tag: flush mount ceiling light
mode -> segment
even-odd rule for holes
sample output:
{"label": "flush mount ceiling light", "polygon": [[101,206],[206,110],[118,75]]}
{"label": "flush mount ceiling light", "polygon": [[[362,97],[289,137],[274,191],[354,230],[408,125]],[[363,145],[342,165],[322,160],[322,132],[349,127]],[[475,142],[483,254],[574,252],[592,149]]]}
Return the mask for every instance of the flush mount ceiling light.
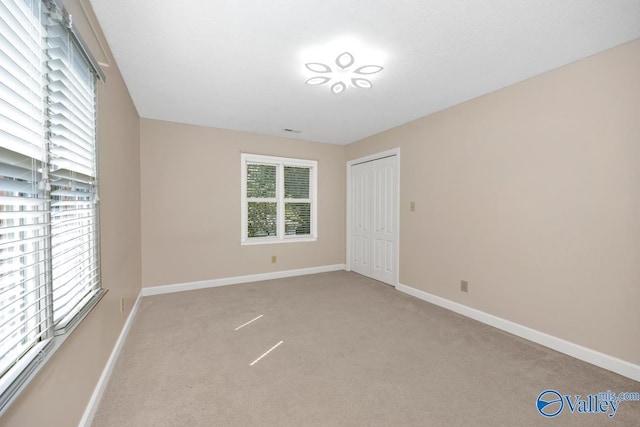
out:
{"label": "flush mount ceiling light", "polygon": [[305,63],[305,67],[310,71],[314,73],[319,74],[307,79],[305,83],[312,86],[328,85],[334,94],[339,94],[345,91],[349,87],[368,89],[373,87],[373,83],[369,80],[370,76],[378,73],[384,69],[379,65],[365,65],[357,66],[354,56],[350,52],[346,51],[335,57],[335,66],[317,62],[311,62]]}

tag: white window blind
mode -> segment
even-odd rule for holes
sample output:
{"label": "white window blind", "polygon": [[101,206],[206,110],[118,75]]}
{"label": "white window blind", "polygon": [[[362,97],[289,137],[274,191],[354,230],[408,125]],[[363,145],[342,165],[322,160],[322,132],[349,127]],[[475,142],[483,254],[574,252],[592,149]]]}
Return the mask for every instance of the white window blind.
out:
{"label": "white window blind", "polygon": [[246,178],[247,188],[246,192],[248,215],[247,229],[248,237],[252,238],[257,237],[266,237],[277,236],[278,232],[278,200],[277,195],[278,169],[277,165],[269,164],[246,163]]}
{"label": "white window blind", "polygon": [[36,346],[51,337],[52,319],[48,311],[47,250],[49,234],[49,203],[41,182],[46,150],[44,104],[44,52],[42,26],[40,22],[40,1],[2,1],[0,8],[0,228],[0,374],[3,381],[10,384],[20,372],[8,372]]}
{"label": "white window blind", "polygon": [[308,241],[317,239],[316,214],[316,189],[317,161],[248,154],[241,154],[242,174],[241,196],[242,204],[242,229],[241,240],[243,244],[272,243],[288,241]]}
{"label": "white window blind", "polygon": [[51,194],[52,261],[53,313],[58,332],[64,331],[67,324],[75,315],[77,307],[100,287],[98,257],[95,122],[95,79],[87,62],[74,43],[66,28],[55,20],[48,25],[47,63],[48,67],[49,171]]}
{"label": "white window blind", "polygon": [[3,0],[0,4],[0,411],[6,405],[41,362],[46,352],[57,343],[56,335],[69,331],[95,304],[104,293],[100,286],[97,201],[96,122],[95,76],[86,57],[64,22],[64,15],[55,2],[36,0]]}
{"label": "white window blind", "polygon": [[311,235],[311,206],[312,208],[310,185],[311,167],[290,166],[284,165],[284,207],[285,235]]}

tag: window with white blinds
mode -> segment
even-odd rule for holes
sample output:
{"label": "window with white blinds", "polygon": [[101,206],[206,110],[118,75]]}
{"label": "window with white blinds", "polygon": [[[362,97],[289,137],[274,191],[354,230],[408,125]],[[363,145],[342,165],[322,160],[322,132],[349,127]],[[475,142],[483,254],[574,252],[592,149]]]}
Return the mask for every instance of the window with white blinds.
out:
{"label": "window with white blinds", "polygon": [[51,209],[51,229],[53,316],[60,333],[75,315],[78,305],[91,296],[92,292],[99,289],[99,276],[97,221],[97,187],[95,131],[95,78],[84,57],[75,45],[68,31],[56,20],[52,20],[47,27],[48,106],[47,115],[49,122],[49,170]]}
{"label": "window with white blinds", "polygon": [[20,361],[26,361],[37,354],[34,350],[43,348],[52,336],[52,319],[48,310],[49,293],[47,248],[49,243],[49,201],[41,187],[43,167],[46,159],[45,118],[44,113],[45,85],[44,36],[40,18],[40,1],[3,1],[0,6],[0,370],[3,388],[7,388],[22,372],[16,368]]}
{"label": "window with white blinds", "polygon": [[242,179],[241,188],[242,212],[242,224],[241,243],[246,244],[270,243],[317,240],[316,216],[317,172],[317,161],[248,154],[242,153],[241,158]]}
{"label": "window with white blinds", "polygon": [[38,0],[3,0],[0,4],[0,411],[42,360],[46,351],[55,345],[56,336],[69,330],[101,297],[98,242],[95,75],[90,64],[66,25],[64,15],[54,2]]}

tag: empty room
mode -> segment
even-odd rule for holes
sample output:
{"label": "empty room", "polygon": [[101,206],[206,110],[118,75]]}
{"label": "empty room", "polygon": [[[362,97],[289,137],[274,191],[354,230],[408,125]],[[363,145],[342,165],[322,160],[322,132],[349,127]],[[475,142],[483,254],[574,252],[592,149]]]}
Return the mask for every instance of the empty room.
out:
{"label": "empty room", "polygon": [[640,0],[408,0],[298,1],[164,0],[0,0],[0,426],[460,426],[638,426],[640,418]]}

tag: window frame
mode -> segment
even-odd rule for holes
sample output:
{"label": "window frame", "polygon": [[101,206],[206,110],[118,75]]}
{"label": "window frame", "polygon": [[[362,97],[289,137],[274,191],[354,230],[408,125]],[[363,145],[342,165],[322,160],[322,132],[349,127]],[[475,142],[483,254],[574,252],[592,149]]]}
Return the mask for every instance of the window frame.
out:
{"label": "window frame", "polygon": [[[317,240],[317,176],[318,162],[315,160],[301,159],[245,153],[241,153],[241,245],[252,245],[303,242],[312,242]],[[276,194],[275,201],[277,208],[276,236],[248,237],[248,206],[251,198],[247,197],[247,164],[258,164],[276,166]],[[285,204],[294,202],[310,203],[310,235],[286,235],[285,230]],[[309,168],[309,199],[284,198],[284,167],[298,167]]]}

